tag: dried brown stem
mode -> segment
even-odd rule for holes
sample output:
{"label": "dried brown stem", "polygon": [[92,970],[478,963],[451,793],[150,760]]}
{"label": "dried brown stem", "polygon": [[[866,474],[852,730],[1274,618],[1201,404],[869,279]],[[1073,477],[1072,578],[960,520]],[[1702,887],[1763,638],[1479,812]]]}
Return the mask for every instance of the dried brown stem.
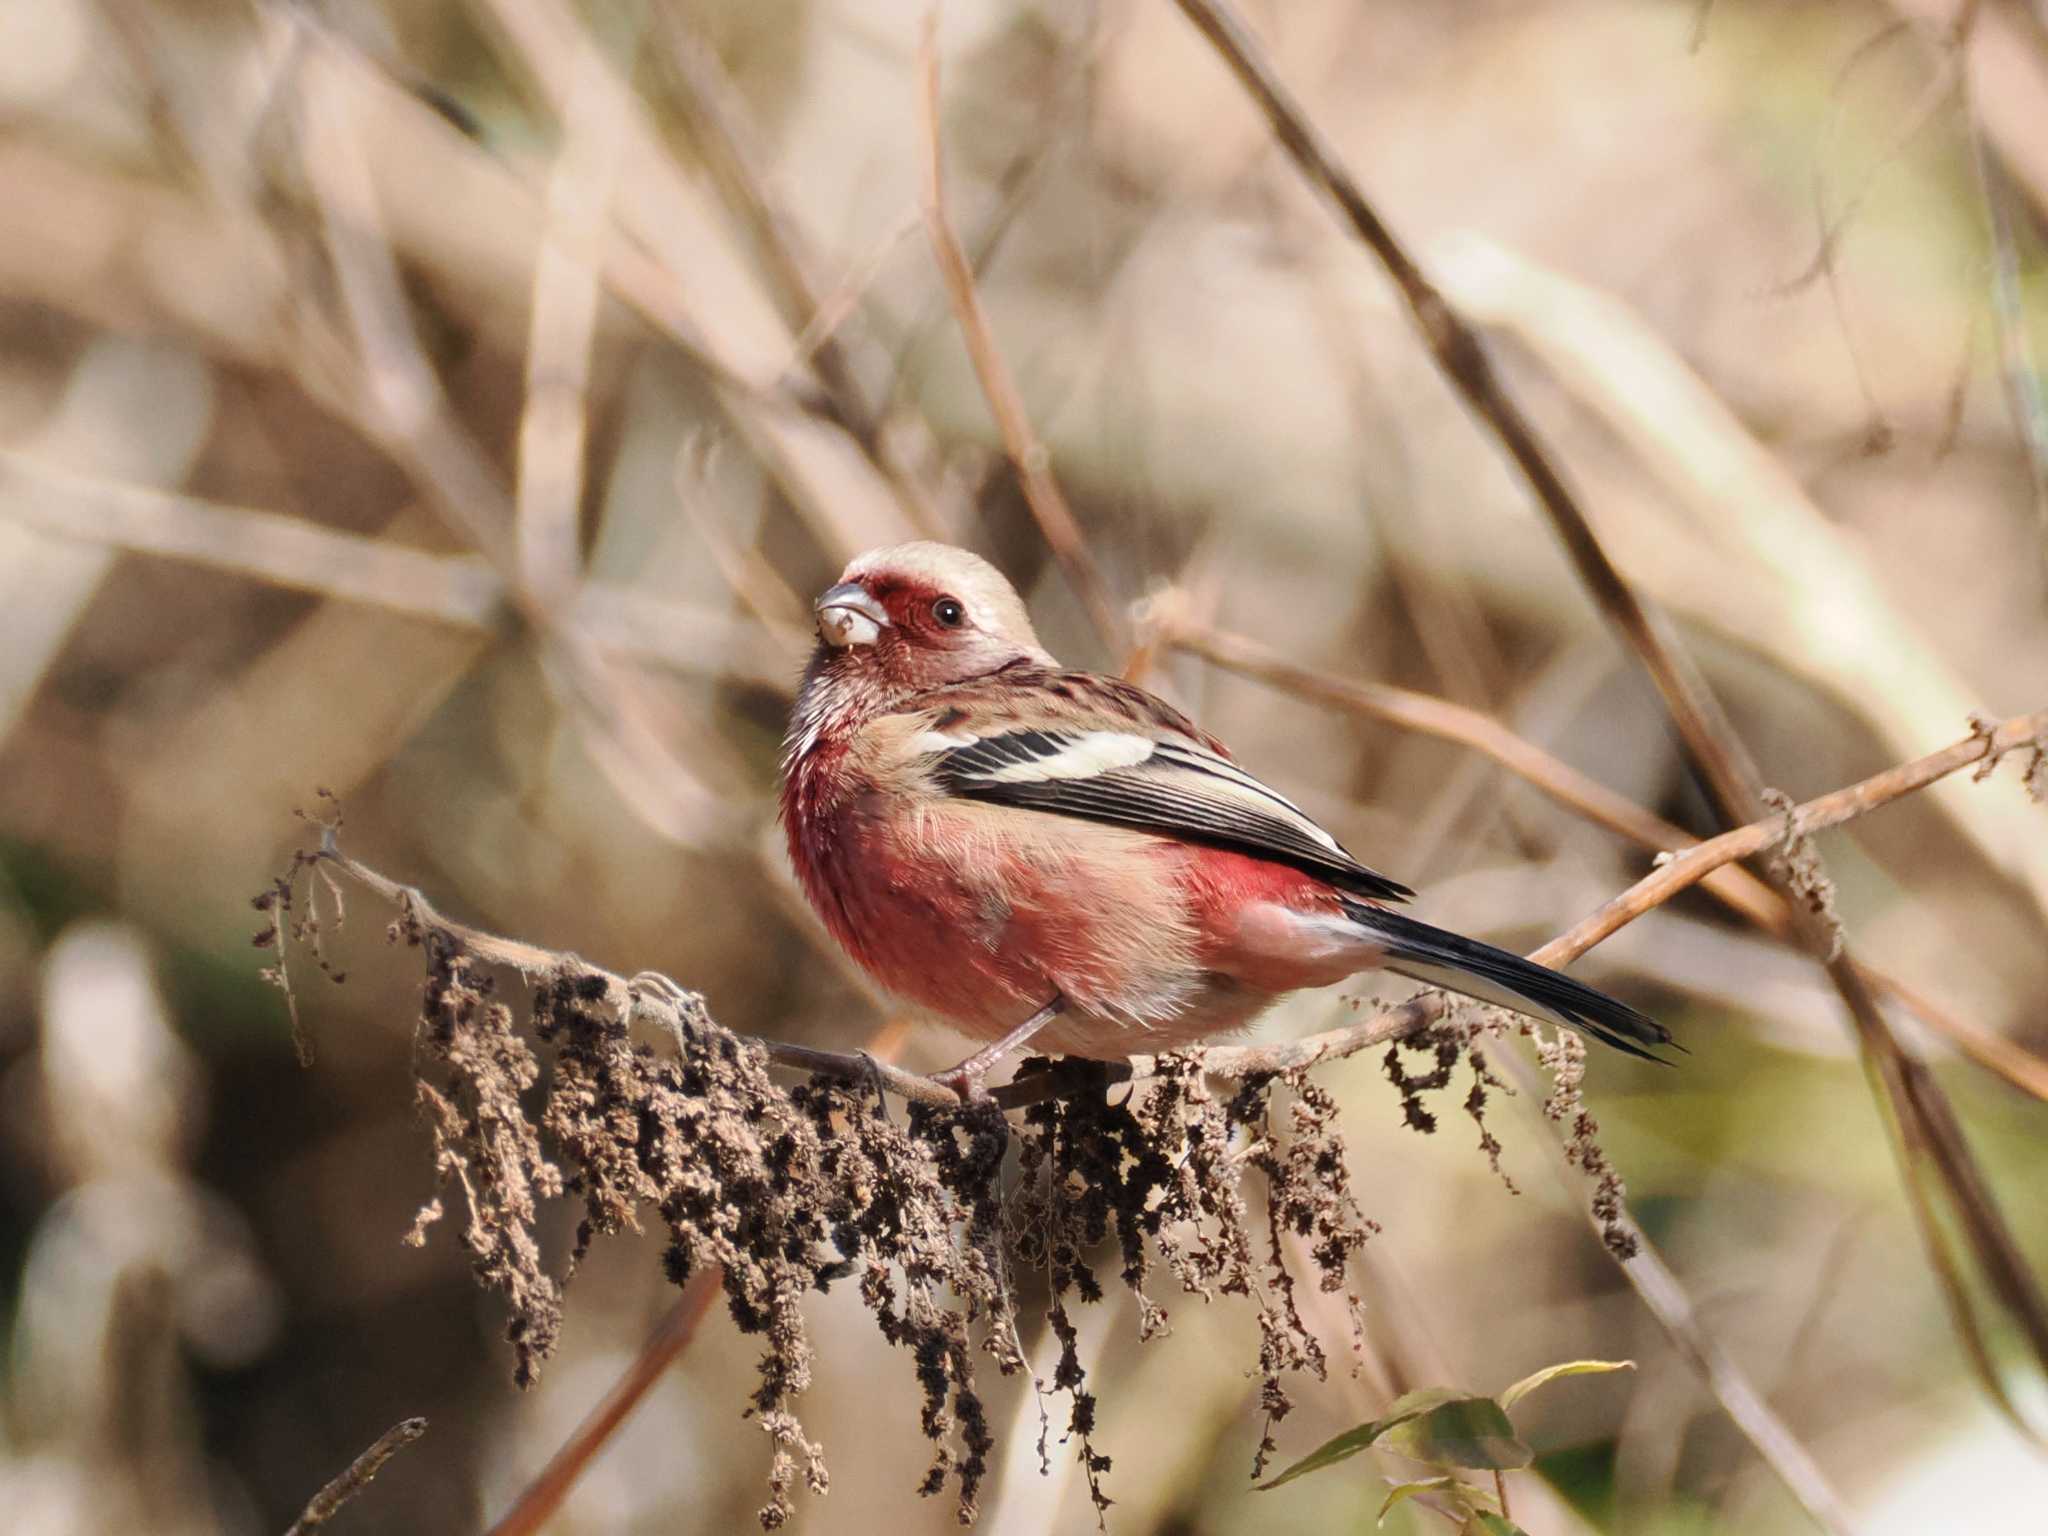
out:
{"label": "dried brown stem", "polygon": [[[458,629],[496,631],[510,624],[514,609],[506,580],[475,554],[444,555],[259,509],[228,505],[144,485],[77,473],[23,453],[0,449],[0,516],[55,538],[189,563],[333,600],[355,603]],[[706,606],[689,604],[612,581],[585,580],[565,607],[564,616],[608,656],[699,675],[743,678],[764,687],[788,687],[787,662],[774,654],[773,637],[749,621]]]}
{"label": "dried brown stem", "polygon": [[[1147,630],[1155,643],[1202,658],[1219,667],[1337,709],[1465,746],[1495,761],[1575,813],[1652,851],[1668,854],[1700,847],[1697,839],[1510,730],[1493,717],[1446,700],[1384,684],[1348,679],[1294,663],[1278,652],[1240,635],[1185,623],[1166,599],[1154,599]],[[2005,1037],[1969,1021],[1892,973],[1863,963],[1865,983],[1898,1004],[1975,1063],[2036,1098],[2048,1101],[2048,1063]],[[1702,886],[1730,909],[1777,938],[1795,941],[1790,907],[1779,893],[1735,863],[1720,863],[1698,879]]]}
{"label": "dried brown stem", "polygon": [[[1307,178],[1334,203],[1349,226],[1386,269],[1445,376],[1519,467],[1597,600],[1649,668],[1694,759],[1707,766],[1709,784],[1736,783],[1742,775],[1728,755],[1739,750],[1720,710],[1687,657],[1668,641],[1668,624],[1644,605],[1608,559],[1551,457],[1499,380],[1483,344],[1391,232],[1342,163],[1335,147],[1281,82],[1266,52],[1232,8],[1216,0],[1178,0],[1181,10],[1214,47],[1262,111],[1281,146]],[[1755,818],[1738,814],[1729,819],[1737,824]]]}
{"label": "dried brown stem", "polygon": [[1049,452],[1035,434],[1019,390],[999,348],[978,291],[971,260],[948,219],[939,122],[939,74],[936,44],[936,12],[926,16],[917,53],[920,117],[924,153],[923,212],[935,258],[977,376],[1030,511],[1106,648],[1119,656],[1127,646],[1123,627],[1080,526],[1051,472]]}
{"label": "dried brown stem", "polygon": [[500,1519],[487,1529],[486,1536],[533,1536],[559,1508],[572,1486],[619,1426],[668,1368],[687,1350],[719,1291],[720,1275],[714,1270],[703,1270],[691,1277],[678,1300],[646,1339],[623,1373]]}
{"label": "dried brown stem", "polygon": [[[1948,747],[1796,807],[1793,817],[1802,835],[1836,826],[1988,757],[1995,759],[2015,749],[2037,747],[2048,732],[2048,708],[2010,719],[1989,730],[1975,732]],[[1582,952],[1714,870],[1777,846],[1786,833],[1786,817],[1773,815],[1685,849],[1535,955],[1548,963],[1552,949],[1568,957]]]}
{"label": "dried brown stem", "polygon": [[346,1469],[318,1492],[286,1532],[286,1536],[307,1536],[331,1519],[343,1506],[363,1492],[389,1459],[399,1450],[421,1438],[429,1426],[424,1417],[411,1417],[397,1423],[357,1457]]}
{"label": "dried brown stem", "polygon": [[581,525],[589,419],[588,396],[601,286],[603,252],[611,231],[609,207],[616,183],[622,137],[603,59],[587,41],[570,65],[574,81],[563,116],[562,146],[547,181],[542,241],[536,262],[526,365],[526,396],[519,429],[515,514],[517,555],[523,584],[560,602],[575,592],[582,572]]}

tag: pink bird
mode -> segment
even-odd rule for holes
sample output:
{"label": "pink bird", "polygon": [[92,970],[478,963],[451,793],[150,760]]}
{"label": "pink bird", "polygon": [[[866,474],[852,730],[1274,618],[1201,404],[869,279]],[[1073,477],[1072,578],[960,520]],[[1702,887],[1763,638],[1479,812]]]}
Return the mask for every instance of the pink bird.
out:
{"label": "pink bird", "polygon": [[1282,995],[1380,968],[1580,1031],[1637,1057],[1671,1040],[1666,1028],[1612,997],[1518,956],[1387,909],[1413,892],[1360,863],[1298,807],[1238,765],[1224,746],[1163,701],[1120,679],[1064,669],[1040,645],[1019,596],[994,566],[965,550],[919,541],[861,555],[816,602],[819,641],[792,714],[783,766],[781,813],[801,886],[835,938],[882,988],[989,1045],[940,1078],[970,1097],[993,1062],[1029,1038],[1055,1052],[1105,1059],[1178,1047],[1247,1025]]}

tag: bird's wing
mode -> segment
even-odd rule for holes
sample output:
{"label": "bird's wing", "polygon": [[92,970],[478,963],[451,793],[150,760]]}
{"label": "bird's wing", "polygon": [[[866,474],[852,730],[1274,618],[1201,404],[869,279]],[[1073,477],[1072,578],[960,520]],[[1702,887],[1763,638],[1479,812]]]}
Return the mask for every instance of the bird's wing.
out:
{"label": "bird's wing", "polygon": [[1059,675],[1080,697],[1063,693],[1043,712],[1019,707],[1014,689],[1000,712],[945,707],[907,741],[941,792],[973,800],[1122,825],[1202,844],[1227,848],[1301,869],[1361,897],[1401,901],[1414,893],[1360,863],[1300,808],[1249,773],[1169,707],[1127,684],[1076,674]]}

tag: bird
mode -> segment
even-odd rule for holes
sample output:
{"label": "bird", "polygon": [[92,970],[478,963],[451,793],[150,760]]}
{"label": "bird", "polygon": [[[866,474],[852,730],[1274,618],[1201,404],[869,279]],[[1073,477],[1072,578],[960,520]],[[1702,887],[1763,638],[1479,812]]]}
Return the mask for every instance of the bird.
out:
{"label": "bird", "polygon": [[1177,709],[1127,680],[1063,667],[1039,642],[1021,597],[996,567],[968,550],[920,540],[863,553],[815,601],[817,640],[791,713],[781,764],[780,815],[800,887],[832,936],[882,990],[986,1045],[937,1079],[974,1099],[989,1068],[1028,1041],[1046,1052],[1105,1060],[1176,1049],[1245,1028],[1282,996],[1377,968],[1580,1032],[1628,1054],[1656,1061],[1671,1032],[1635,1009],[1567,975],[1391,909],[1415,893],[1355,859],[1338,840]]}

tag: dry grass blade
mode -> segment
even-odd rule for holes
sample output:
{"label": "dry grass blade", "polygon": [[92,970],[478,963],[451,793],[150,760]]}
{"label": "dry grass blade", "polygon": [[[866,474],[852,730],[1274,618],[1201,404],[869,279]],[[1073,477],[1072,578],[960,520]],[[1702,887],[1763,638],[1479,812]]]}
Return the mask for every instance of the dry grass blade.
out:
{"label": "dry grass blade", "polygon": [[[1554,378],[1616,433],[1649,478],[1669,495],[1676,516],[1658,514],[1665,497],[1646,497],[1638,516],[1611,519],[1601,538],[1631,575],[1694,623],[1729,635],[1854,708],[1897,757],[1917,755],[1941,740],[1958,720],[1984,709],[1982,696],[1952,665],[1928,616],[1895,600],[1869,559],[1771,449],[1653,328],[1621,302],[1475,235],[1441,243],[1438,277],[1466,317],[1532,351]],[[2033,835],[2026,807],[1954,788],[1932,799],[1990,863],[2023,883],[2048,915],[2048,842]],[[1699,553],[1676,553],[1698,540]]]}
{"label": "dry grass blade", "polygon": [[610,89],[604,61],[587,36],[571,65],[575,78],[563,120],[563,142],[547,184],[543,237],[535,272],[525,380],[526,399],[519,430],[515,512],[521,579],[532,590],[563,602],[578,586],[582,563],[581,522],[588,423],[587,397],[600,298],[602,271],[622,137],[617,93]]}
{"label": "dry grass blade", "polygon": [[[505,582],[480,556],[435,554],[384,539],[319,526],[297,518],[70,472],[29,456],[0,449],[0,516],[69,542],[113,548],[228,572],[259,582],[465,630],[496,631],[510,622],[515,607]],[[770,636],[745,620],[706,607],[687,605],[608,582],[586,581],[574,595],[570,620],[608,653],[689,673],[744,678],[761,686],[788,687],[788,669],[777,662]]]}
{"label": "dry grass blade", "polygon": [[[814,372],[837,421],[857,440],[902,497],[907,513],[923,535],[938,537],[946,523],[930,491],[906,465],[907,454],[893,446],[841,334],[841,326],[857,307],[867,273],[829,289],[819,276],[819,262],[797,216],[776,197],[768,156],[742,98],[715,51],[695,33],[692,21],[679,10],[659,6],[654,21],[661,59],[680,84],[683,109],[729,200],[750,231],[791,326],[800,327],[784,373]],[[882,244],[872,261],[879,265],[916,225],[911,221]]]}
{"label": "dry grass blade", "polygon": [[449,525],[498,569],[513,607],[545,640],[544,659],[593,740],[592,757],[648,824],[679,843],[702,844],[724,823],[720,803],[693,769],[675,754],[649,717],[645,695],[576,623],[562,591],[539,591],[523,578],[514,508],[488,458],[452,414],[435,370],[421,347],[354,115],[364,100],[350,85],[346,60],[317,42],[301,67],[299,117],[302,161],[320,207],[322,233],[342,303],[350,343],[321,355],[324,373],[307,360],[308,384],[334,398],[414,476]]}
{"label": "dry grass blade", "polygon": [[[622,143],[615,213],[623,233],[608,255],[607,280],[660,329],[684,339],[713,362],[727,420],[785,492],[827,550],[838,559],[914,534],[916,496],[884,470],[833,410],[815,410],[816,392],[808,375],[794,396],[779,387],[794,339],[707,189],[678,166],[646,108],[609,69],[603,88],[614,96]],[[475,0],[474,7],[506,46],[507,61],[531,81],[558,117],[565,115],[576,88],[570,62],[588,42],[588,29],[575,10],[554,0]]]}

